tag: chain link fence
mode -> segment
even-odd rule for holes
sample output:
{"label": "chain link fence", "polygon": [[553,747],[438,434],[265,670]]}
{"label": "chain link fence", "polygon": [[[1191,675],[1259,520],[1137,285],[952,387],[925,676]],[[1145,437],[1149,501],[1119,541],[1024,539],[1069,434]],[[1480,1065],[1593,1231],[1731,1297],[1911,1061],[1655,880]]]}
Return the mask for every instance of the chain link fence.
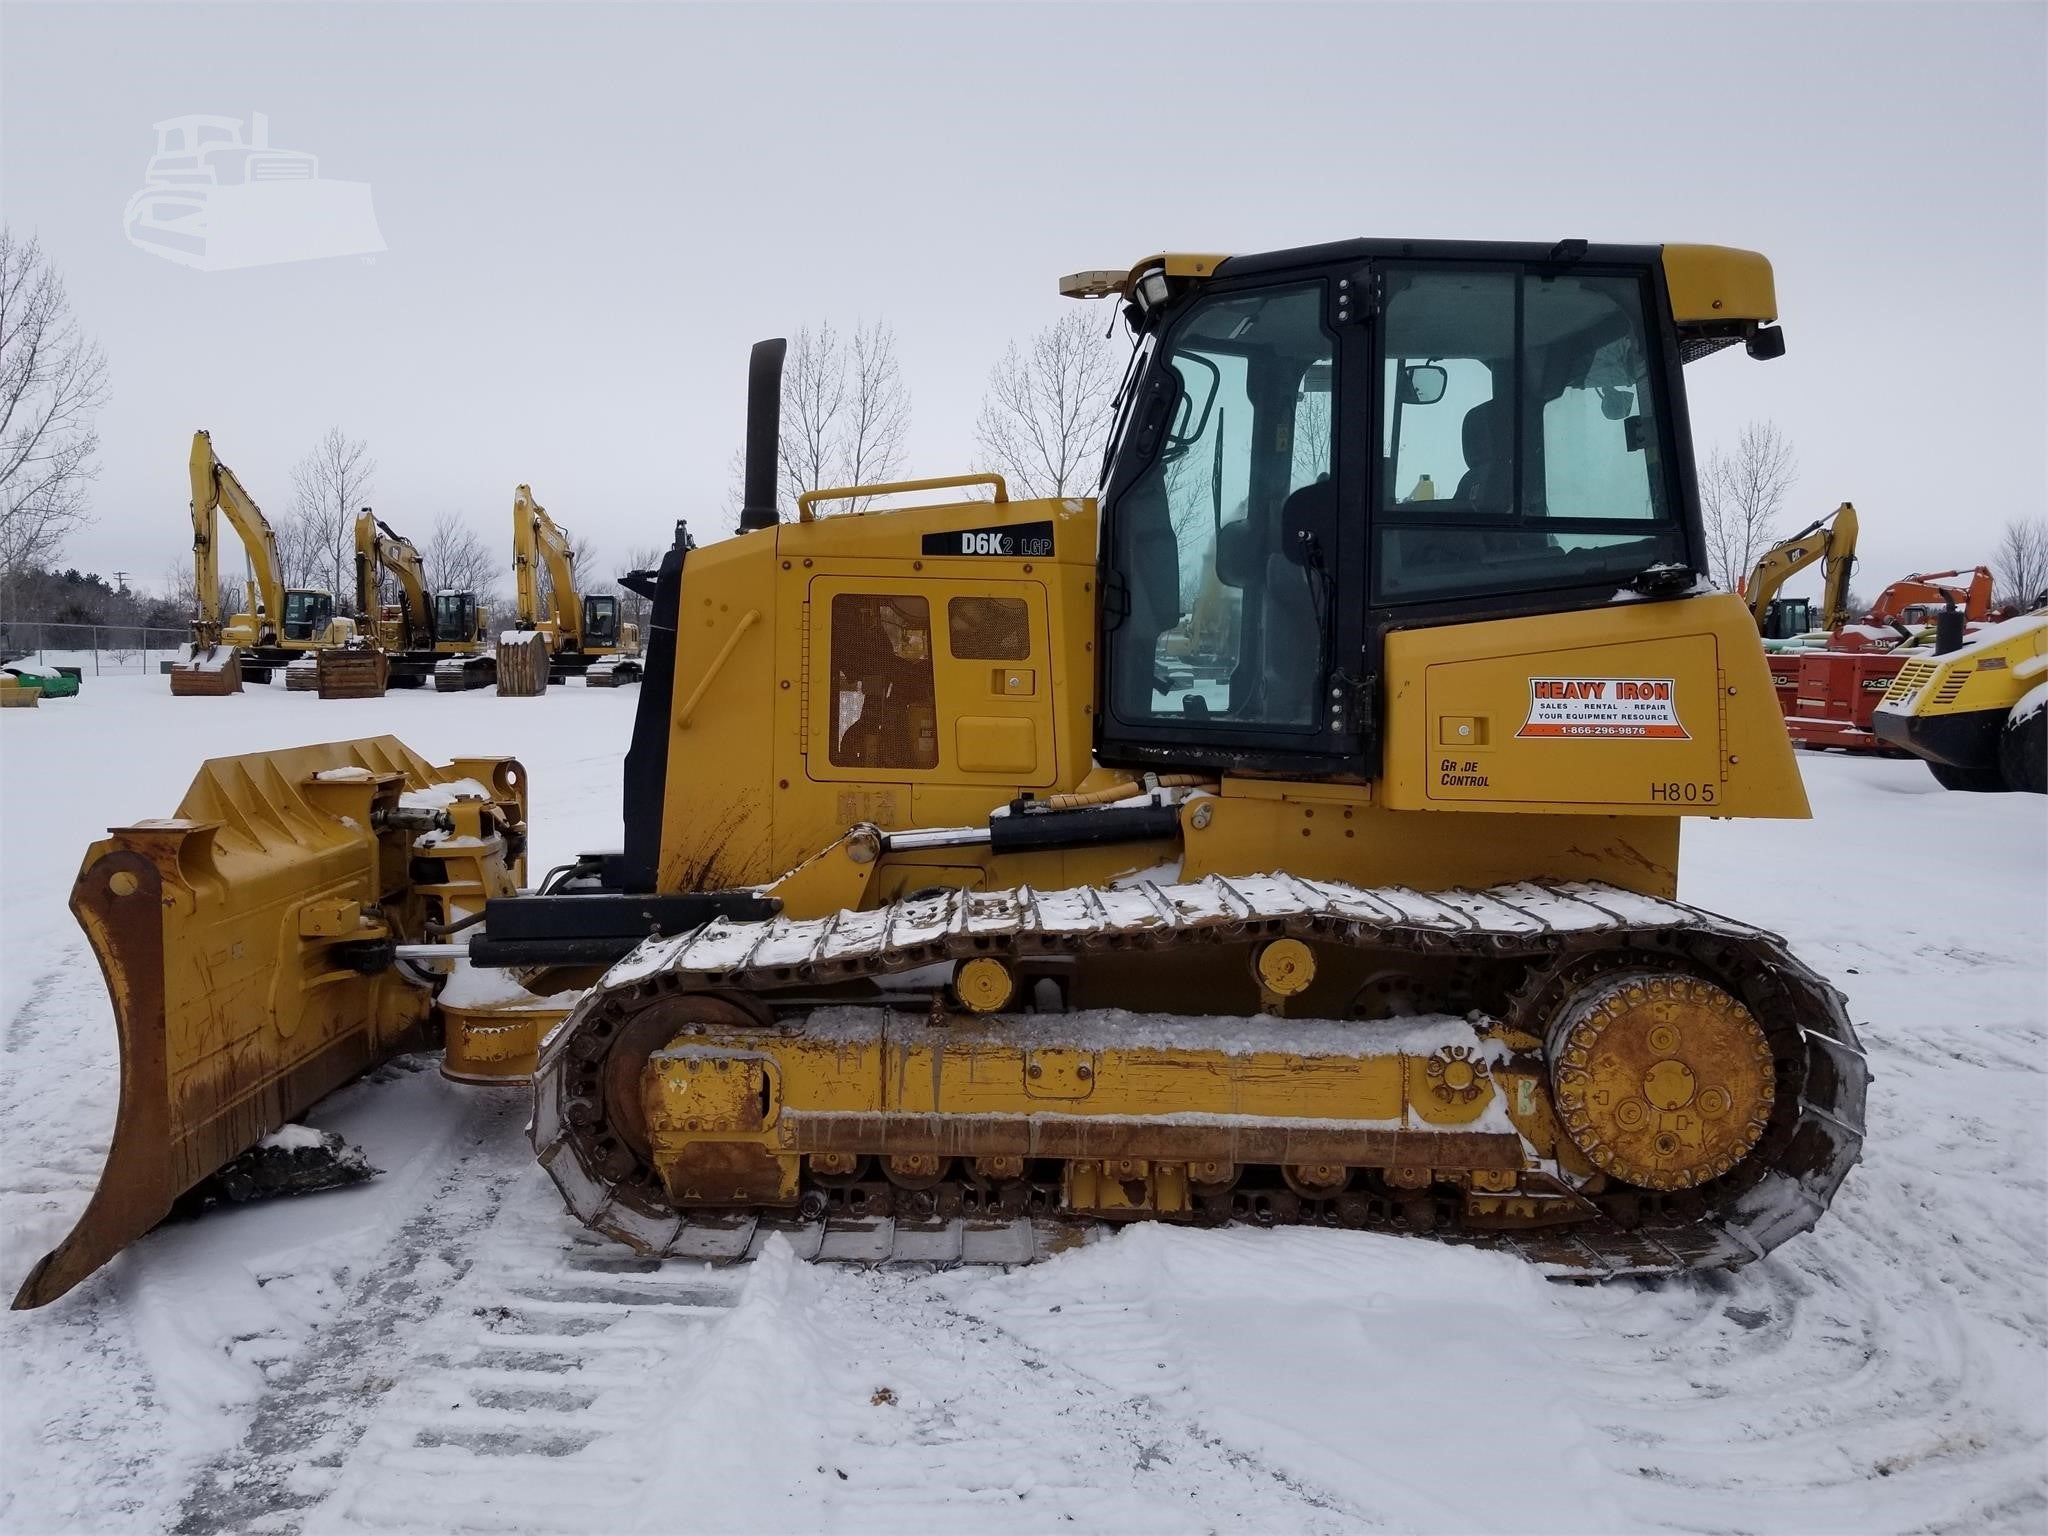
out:
{"label": "chain link fence", "polygon": [[0,663],[23,658],[49,667],[76,667],[83,676],[154,673],[174,658],[190,639],[189,630],[125,625],[100,625],[8,621],[0,622]]}

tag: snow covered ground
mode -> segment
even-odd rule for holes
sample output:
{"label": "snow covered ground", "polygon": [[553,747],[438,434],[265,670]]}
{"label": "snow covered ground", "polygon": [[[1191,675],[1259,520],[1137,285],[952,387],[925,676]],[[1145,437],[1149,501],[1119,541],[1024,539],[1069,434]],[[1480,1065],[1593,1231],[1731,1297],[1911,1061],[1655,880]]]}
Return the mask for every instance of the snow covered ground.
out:
{"label": "snow covered ground", "polygon": [[[1807,757],[1814,822],[1692,824],[1685,849],[1685,897],[1777,929],[1848,992],[1875,1070],[1867,1158],[1816,1231],[1741,1274],[1643,1286],[1558,1286],[1501,1257],[1357,1233],[1130,1230],[1028,1270],[917,1275],[802,1266],[778,1247],[747,1268],[652,1267],[576,1233],[523,1141],[520,1095],[457,1089],[415,1062],[338,1093],[311,1117],[365,1146],[385,1175],[366,1186],[165,1226],[54,1307],[0,1320],[0,1530],[53,1531],[1744,1531],[2038,1530],[2048,1523],[2048,960],[2042,933],[2048,821],[2039,798],[1944,794],[1918,764]],[[531,701],[479,693],[328,702],[273,686],[235,698],[174,700],[153,677],[89,679],[81,696],[0,718],[0,1283],[7,1293],[85,1204],[109,1135],[117,1077],[103,985],[63,902],[85,846],[108,822],[170,812],[201,756],[388,731],[430,757],[510,749],[532,770],[536,869],[617,840],[619,767],[637,691],[558,689]]]}

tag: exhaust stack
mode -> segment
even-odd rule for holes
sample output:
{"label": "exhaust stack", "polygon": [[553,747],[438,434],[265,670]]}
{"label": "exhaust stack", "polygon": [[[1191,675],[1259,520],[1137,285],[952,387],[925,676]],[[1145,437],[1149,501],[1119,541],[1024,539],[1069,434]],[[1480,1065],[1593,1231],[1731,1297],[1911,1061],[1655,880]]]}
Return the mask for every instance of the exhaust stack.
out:
{"label": "exhaust stack", "polygon": [[749,372],[744,491],[738,531],[745,532],[774,526],[779,520],[776,504],[782,371],[787,339],[778,338],[758,342],[752,347]]}

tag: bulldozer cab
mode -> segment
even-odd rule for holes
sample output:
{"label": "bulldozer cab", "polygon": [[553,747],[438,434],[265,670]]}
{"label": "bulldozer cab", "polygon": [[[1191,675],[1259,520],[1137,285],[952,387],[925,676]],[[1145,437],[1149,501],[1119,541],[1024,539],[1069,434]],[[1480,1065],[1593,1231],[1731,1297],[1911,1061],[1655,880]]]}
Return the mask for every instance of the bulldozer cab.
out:
{"label": "bulldozer cab", "polygon": [[333,617],[333,598],[329,592],[308,589],[291,589],[286,592],[282,622],[282,639],[286,642],[317,643],[326,632]]}
{"label": "bulldozer cab", "polygon": [[1096,748],[1105,761],[1199,763],[1247,771],[1372,776],[1381,639],[1395,627],[1567,610],[1690,588],[1699,543],[1697,509],[1679,458],[1684,429],[1677,346],[1658,248],[1506,247],[1378,247],[1363,242],[1224,263],[1208,283],[1134,282],[1128,308],[1140,349],[1112,442],[1104,489],[1102,699]]}

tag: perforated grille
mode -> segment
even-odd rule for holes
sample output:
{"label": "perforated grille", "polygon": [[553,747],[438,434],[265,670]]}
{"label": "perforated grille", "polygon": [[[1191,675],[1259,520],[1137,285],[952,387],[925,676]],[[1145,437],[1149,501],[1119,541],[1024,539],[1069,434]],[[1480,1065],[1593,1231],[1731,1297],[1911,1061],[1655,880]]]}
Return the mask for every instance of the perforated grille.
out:
{"label": "perforated grille", "polygon": [[831,660],[833,689],[830,760],[835,766],[919,770],[935,767],[938,759],[929,609],[923,596],[840,594],[832,602]]}
{"label": "perforated grille", "polygon": [[1735,344],[1743,338],[1737,335],[1699,336],[1693,335],[1680,338],[1680,359],[1682,364],[1688,364]]}
{"label": "perforated grille", "polygon": [[1031,655],[1027,604],[1020,599],[985,597],[955,597],[948,603],[948,620],[951,651],[955,658],[965,660],[1025,660]]}

